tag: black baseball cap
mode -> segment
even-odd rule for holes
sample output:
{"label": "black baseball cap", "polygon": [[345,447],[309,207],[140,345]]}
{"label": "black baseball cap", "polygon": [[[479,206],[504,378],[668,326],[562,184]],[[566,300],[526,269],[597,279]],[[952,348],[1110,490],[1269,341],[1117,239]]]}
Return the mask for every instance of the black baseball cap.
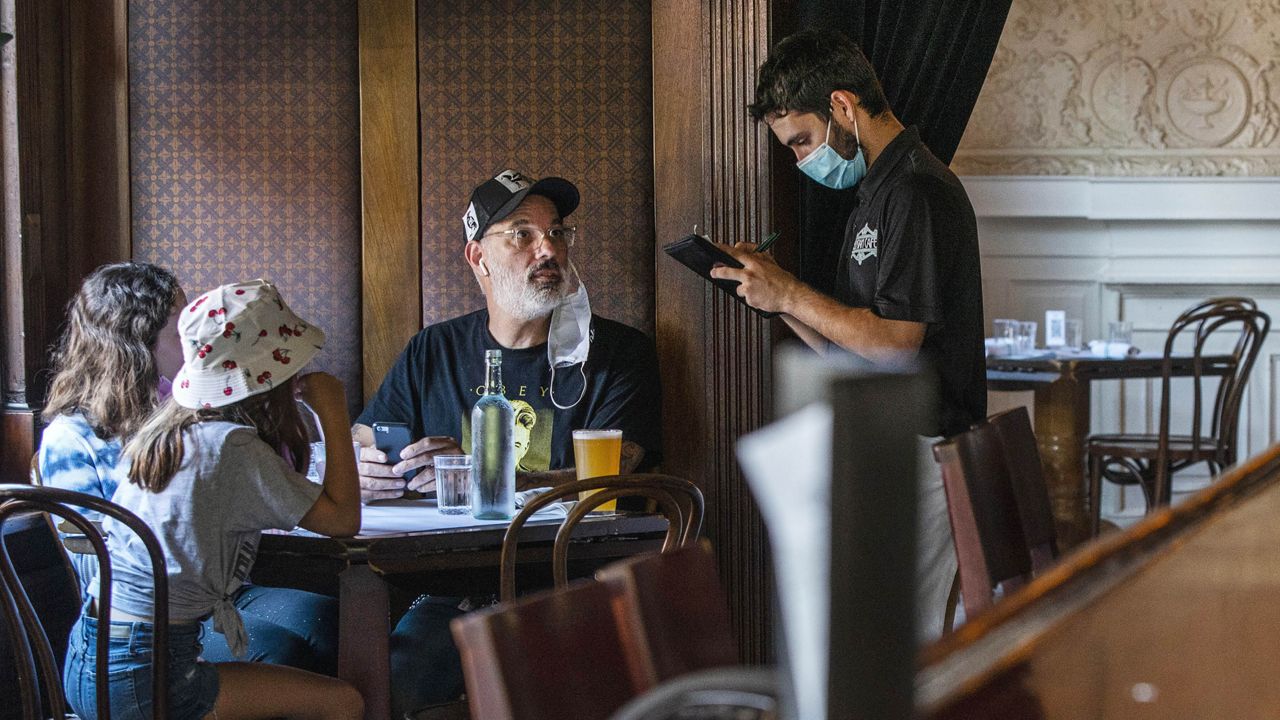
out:
{"label": "black baseball cap", "polygon": [[551,177],[535,180],[515,170],[507,169],[477,187],[471,195],[470,202],[463,219],[464,231],[468,241],[481,238],[491,225],[502,220],[520,205],[528,194],[544,195],[554,203],[561,218],[569,216],[579,204],[580,196],[575,184],[559,177]]}

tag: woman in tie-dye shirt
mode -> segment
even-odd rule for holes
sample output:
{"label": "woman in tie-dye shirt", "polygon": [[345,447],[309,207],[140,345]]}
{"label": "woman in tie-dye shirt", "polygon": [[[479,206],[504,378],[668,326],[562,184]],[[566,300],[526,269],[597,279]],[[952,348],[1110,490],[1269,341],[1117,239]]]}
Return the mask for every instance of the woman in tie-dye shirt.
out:
{"label": "woman in tie-dye shirt", "polygon": [[[47,422],[38,452],[38,467],[44,484],[111,499],[119,485],[127,482],[128,462],[122,453],[123,441],[135,433],[161,401],[169,398],[170,380],[184,363],[176,320],[187,299],[175,276],[163,267],[141,262],[121,262],[102,266],[89,275],[68,307],[67,328],[54,355],[55,374],[42,418]],[[249,659],[331,674],[336,671],[336,601],[326,596],[289,589],[246,585],[235,600],[249,634]],[[221,634],[205,632],[204,658],[222,662],[233,657]],[[72,560],[84,591],[96,572],[94,556],[72,554]],[[85,512],[96,521],[96,513]]]}
{"label": "woman in tie-dye shirt", "polygon": [[[168,394],[168,379],[182,366],[183,358],[176,326],[176,314],[187,300],[177,280],[170,271],[152,264],[127,262],[101,266],[86,279],[69,306],[67,328],[54,355],[55,374],[42,418],[49,423],[43,434],[38,456],[39,471],[45,484],[110,499],[129,469],[121,463],[121,439],[130,436],[155,408],[158,398]],[[92,575],[93,557],[77,556],[77,569],[84,584]]]}

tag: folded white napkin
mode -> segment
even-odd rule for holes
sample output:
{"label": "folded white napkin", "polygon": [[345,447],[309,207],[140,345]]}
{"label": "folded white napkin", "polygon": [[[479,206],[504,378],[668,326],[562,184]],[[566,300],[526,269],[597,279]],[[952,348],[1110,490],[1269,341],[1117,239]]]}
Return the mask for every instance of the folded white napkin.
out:
{"label": "folded white napkin", "polygon": [[1000,357],[1012,354],[1013,350],[1013,345],[1004,338],[984,338],[986,357]]}
{"label": "folded white napkin", "polygon": [[1137,355],[1140,351],[1129,343],[1115,342],[1109,342],[1102,340],[1094,340],[1089,342],[1089,348],[1092,355],[1105,358],[1120,359],[1132,355]]}
{"label": "folded white napkin", "polygon": [[[569,500],[549,504],[534,514],[540,517],[557,517],[562,518],[567,517],[568,513],[575,501]],[[520,509],[537,497],[553,489],[549,487],[539,487],[515,493],[515,508]]]}

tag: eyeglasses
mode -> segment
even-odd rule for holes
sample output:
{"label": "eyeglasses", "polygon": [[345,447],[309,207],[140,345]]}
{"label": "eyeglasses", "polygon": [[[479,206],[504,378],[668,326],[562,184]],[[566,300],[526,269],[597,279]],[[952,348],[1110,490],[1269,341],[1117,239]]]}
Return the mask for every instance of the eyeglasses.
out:
{"label": "eyeglasses", "polygon": [[509,244],[518,250],[523,251],[545,238],[554,244],[569,247],[573,246],[576,234],[576,226],[554,226],[546,230],[542,230],[535,227],[521,227],[487,234],[481,238],[503,236]]}

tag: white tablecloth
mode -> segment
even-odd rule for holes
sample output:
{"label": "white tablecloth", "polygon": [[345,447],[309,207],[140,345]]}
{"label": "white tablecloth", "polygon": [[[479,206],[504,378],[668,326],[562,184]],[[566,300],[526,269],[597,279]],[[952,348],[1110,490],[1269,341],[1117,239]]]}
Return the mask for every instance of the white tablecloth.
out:
{"label": "white tablecloth", "polygon": [[[374,502],[363,506],[360,536],[373,536],[399,534],[418,531],[490,526],[506,526],[509,520],[478,520],[469,514],[445,515],[438,511],[435,499],[398,499]],[[563,505],[556,503],[532,515],[531,521],[539,521],[563,519],[566,515]]]}

